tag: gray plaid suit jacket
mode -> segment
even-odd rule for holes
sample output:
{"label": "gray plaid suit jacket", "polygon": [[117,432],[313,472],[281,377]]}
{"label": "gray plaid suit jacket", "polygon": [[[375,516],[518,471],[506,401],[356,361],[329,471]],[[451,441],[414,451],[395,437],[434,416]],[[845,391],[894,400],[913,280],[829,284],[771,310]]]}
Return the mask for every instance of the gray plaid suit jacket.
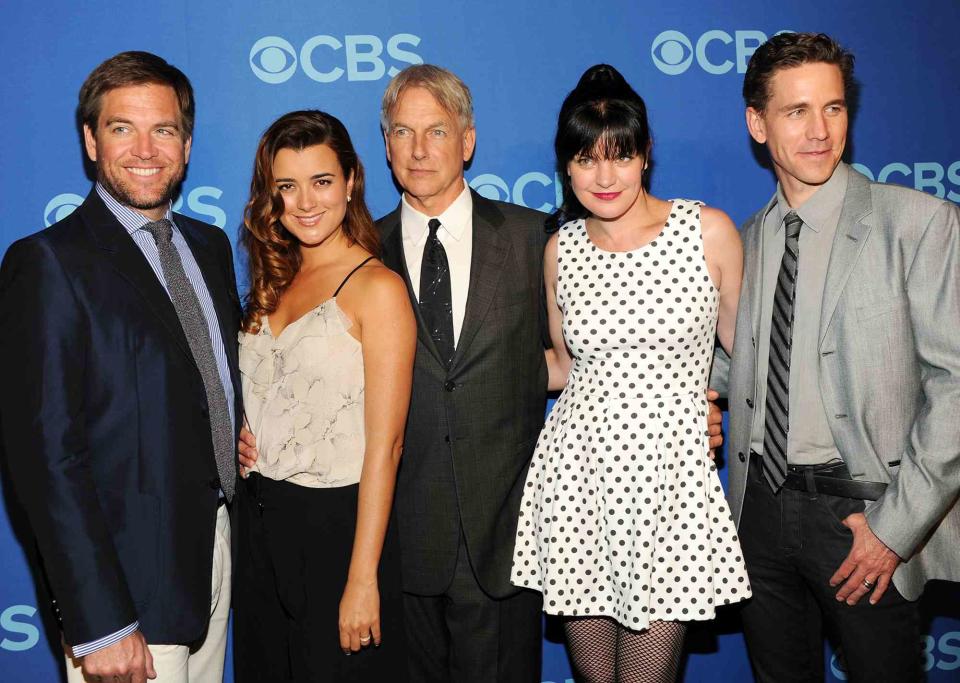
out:
{"label": "gray plaid suit jacket", "polygon": [[[851,172],[828,268],[820,324],[818,377],[835,443],[854,478],[889,483],[884,496],[866,505],[866,515],[873,532],[905,561],[894,574],[894,584],[904,597],[916,600],[928,579],[960,580],[960,506],[956,505],[960,483],[960,212],[955,204],[903,187],[871,182],[859,173]],[[734,519],[739,523],[746,484],[756,390],[756,337],[759,327],[760,229],[774,198],[746,222],[741,233],[744,244],[744,281],[740,297],[732,360],[718,353],[711,383],[728,396],[730,409],[729,458],[729,498]]]}

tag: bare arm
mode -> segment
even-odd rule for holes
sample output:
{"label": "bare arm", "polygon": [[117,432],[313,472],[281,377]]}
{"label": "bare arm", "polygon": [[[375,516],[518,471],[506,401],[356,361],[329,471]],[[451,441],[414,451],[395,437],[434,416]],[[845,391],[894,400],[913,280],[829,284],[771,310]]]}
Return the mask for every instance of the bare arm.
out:
{"label": "bare arm", "polygon": [[715,208],[702,207],[701,220],[705,258],[710,277],[720,293],[720,301],[717,334],[722,347],[728,354],[732,354],[737,311],[742,277],[743,261],[742,243],[737,229],[725,213]]}
{"label": "bare arm", "polygon": [[557,303],[556,294],[558,265],[557,251],[558,233],[554,233],[549,239],[545,248],[544,259],[544,278],[546,293],[546,302],[548,326],[552,348],[545,351],[549,374],[548,387],[550,391],[562,390],[566,383],[572,360],[562,335],[562,314]]}
{"label": "bare arm", "polygon": [[400,458],[412,384],[412,373],[416,339],[415,323],[405,285],[397,275],[382,267],[375,267],[366,272],[351,292],[359,327],[364,366],[365,453],[359,488],[357,523],[347,582],[340,604],[340,643],[342,649],[356,651],[371,642],[380,644],[379,596],[377,574],[385,534],[391,510],[397,470]]}

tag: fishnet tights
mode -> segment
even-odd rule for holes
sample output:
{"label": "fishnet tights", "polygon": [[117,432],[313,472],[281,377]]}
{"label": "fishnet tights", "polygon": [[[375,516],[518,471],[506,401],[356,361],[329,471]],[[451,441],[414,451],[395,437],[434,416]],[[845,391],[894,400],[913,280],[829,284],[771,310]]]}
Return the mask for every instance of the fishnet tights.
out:
{"label": "fishnet tights", "polygon": [[613,619],[588,617],[584,618],[571,618],[564,621],[564,628],[569,652],[579,680],[583,683],[673,683],[676,679],[687,624],[670,621],[652,621],[646,630],[635,631],[622,627]]}

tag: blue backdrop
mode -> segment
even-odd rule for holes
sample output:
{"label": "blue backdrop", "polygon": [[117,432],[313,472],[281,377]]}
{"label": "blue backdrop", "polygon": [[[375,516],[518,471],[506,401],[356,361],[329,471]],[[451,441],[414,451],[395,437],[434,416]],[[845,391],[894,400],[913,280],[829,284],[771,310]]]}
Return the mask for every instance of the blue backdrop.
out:
{"label": "blue backdrop", "polygon": [[[469,2],[358,0],[347,3],[170,0],[80,3],[60,0],[37,3],[5,3],[0,11],[3,62],[0,184],[4,193],[0,248],[67,215],[90,190],[74,116],[79,85],[98,63],[121,50],[138,49],[156,52],[188,73],[199,99],[192,160],[178,209],[217,225],[236,237],[259,133],[277,116],[294,108],[322,108],[340,117],[351,132],[368,171],[369,202],[376,217],[392,209],[399,199],[385,161],[378,120],[379,99],[390,77],[409,63],[431,62],[453,69],[473,88],[478,128],[477,151],[466,177],[483,194],[550,212],[559,193],[551,151],[556,116],[561,100],[587,66],[602,61],[616,65],[647,100],[655,138],[652,192],[663,197],[695,197],[722,208],[739,224],[774,191],[774,177],[752,150],[744,124],[740,86],[748,57],[764,38],[782,30],[827,31],[855,52],[862,91],[850,138],[851,160],[867,175],[960,201],[960,145],[957,134],[960,4],[954,0],[915,0],[911,3],[832,0],[785,3],[758,0],[588,3],[559,0]],[[2,680],[56,681],[59,667],[58,638],[38,601],[26,558],[31,546],[6,486],[0,520],[0,673]],[[695,626],[690,635],[685,681],[745,681],[751,678],[734,609],[714,623]],[[958,680],[960,665],[960,587],[931,583],[923,602],[926,664],[930,681]],[[544,645],[543,681],[564,683],[572,678],[557,631],[549,624]],[[828,680],[846,680],[832,659]]]}

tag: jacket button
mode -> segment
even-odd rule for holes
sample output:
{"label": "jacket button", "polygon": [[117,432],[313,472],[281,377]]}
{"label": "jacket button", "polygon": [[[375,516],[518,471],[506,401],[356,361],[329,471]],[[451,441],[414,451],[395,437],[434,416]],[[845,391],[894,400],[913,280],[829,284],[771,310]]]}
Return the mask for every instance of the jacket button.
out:
{"label": "jacket button", "polygon": [[752,399],[751,398],[747,398],[746,401],[747,406],[752,409],[753,409],[754,405],[754,403]]}
{"label": "jacket button", "polygon": [[443,388],[448,392],[452,392],[456,389],[456,384],[452,381],[449,380],[444,383]]}
{"label": "jacket button", "polygon": [[741,463],[745,462],[746,460],[746,458],[743,452],[739,452],[738,454],[738,458]]}
{"label": "jacket button", "polygon": [[445,435],[444,437],[444,441],[449,444],[451,440],[449,435]]}
{"label": "jacket button", "polygon": [[214,478],[208,481],[208,485],[211,489],[216,490],[220,489],[220,483],[218,478]]}

